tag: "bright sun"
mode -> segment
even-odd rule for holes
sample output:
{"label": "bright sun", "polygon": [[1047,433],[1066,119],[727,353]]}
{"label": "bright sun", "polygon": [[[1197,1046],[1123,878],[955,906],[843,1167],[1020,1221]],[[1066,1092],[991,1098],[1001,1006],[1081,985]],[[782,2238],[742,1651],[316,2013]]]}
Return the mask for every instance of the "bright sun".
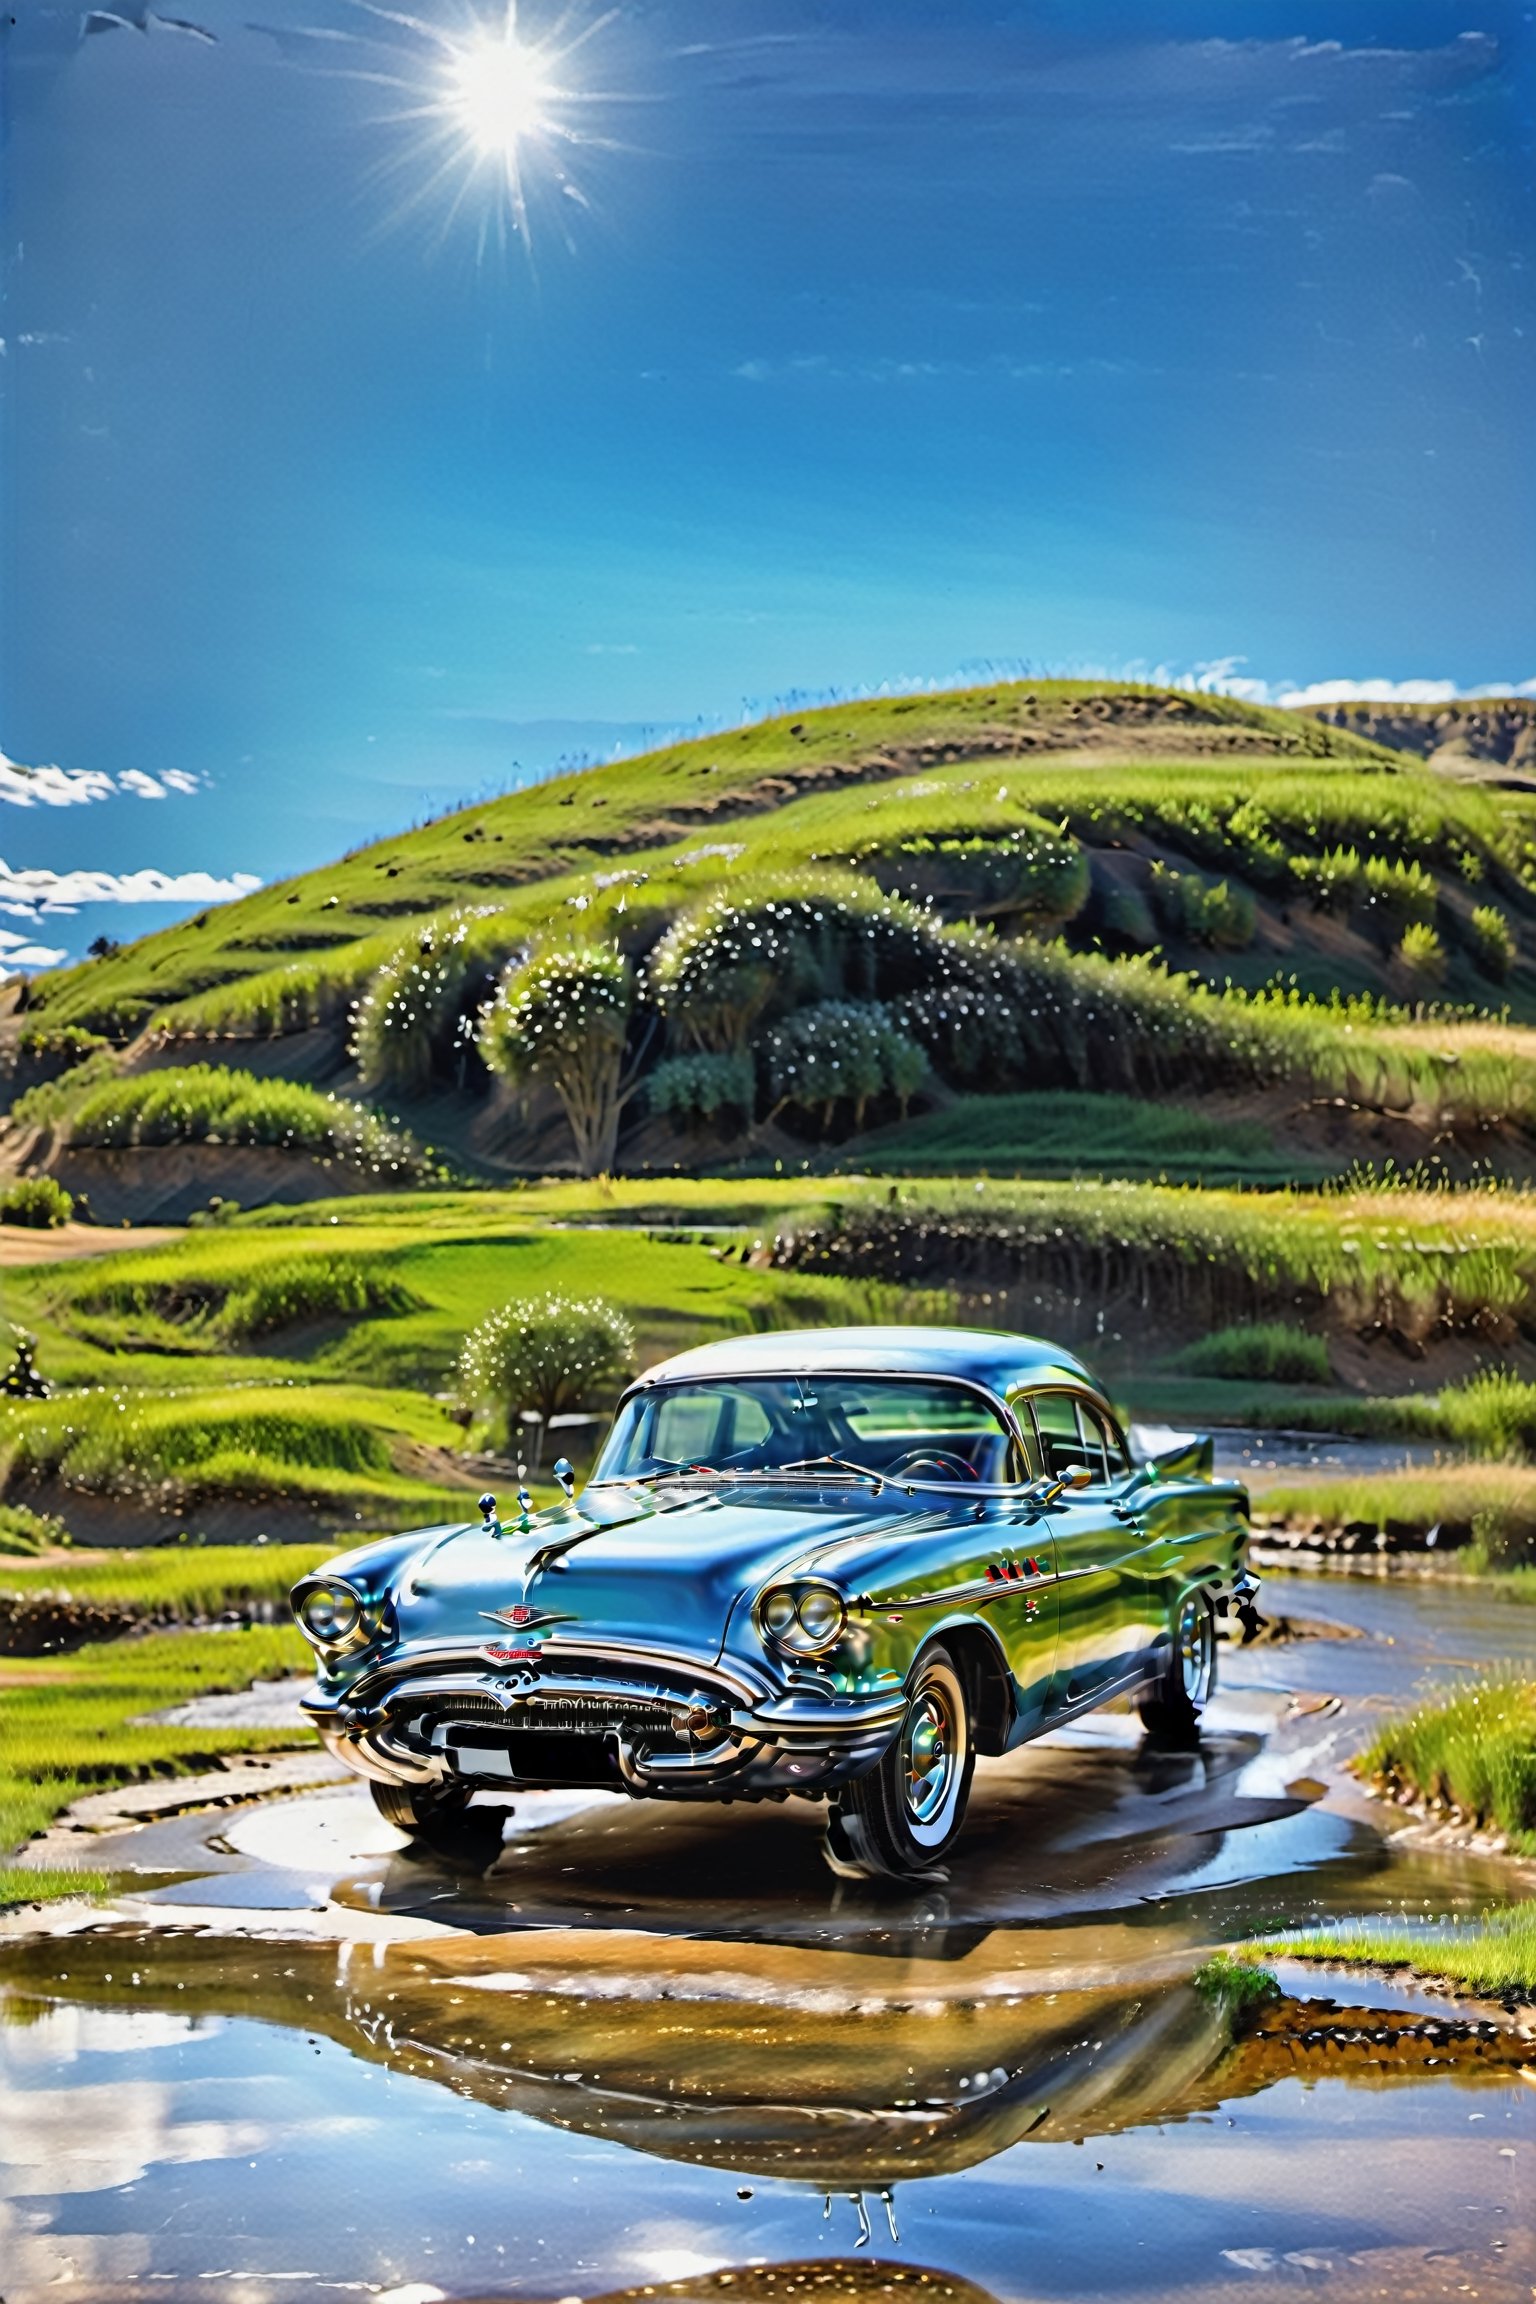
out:
{"label": "bright sun", "polygon": [[454,54],[448,68],[448,104],[474,148],[482,156],[512,163],[525,140],[550,132],[552,110],[560,95],[548,78],[539,55],[519,41],[514,17],[509,13],[502,31],[481,30]]}
{"label": "bright sun", "polygon": [[570,242],[564,218],[589,204],[573,170],[579,154],[592,149],[620,149],[597,128],[602,109],[620,98],[594,89],[574,59],[614,23],[616,8],[589,15],[590,0],[572,0],[534,35],[524,31],[516,0],[438,0],[448,24],[410,14],[394,0],[356,0],[356,5],[389,31],[378,39],[386,68],[367,72],[369,81],[398,89],[406,101],[392,117],[415,125],[416,133],[390,165],[419,177],[415,189],[396,209],[396,219],[426,205],[440,206],[442,238],[462,214],[476,219],[482,255],[490,237],[511,234],[530,247],[530,204],[536,202]]}

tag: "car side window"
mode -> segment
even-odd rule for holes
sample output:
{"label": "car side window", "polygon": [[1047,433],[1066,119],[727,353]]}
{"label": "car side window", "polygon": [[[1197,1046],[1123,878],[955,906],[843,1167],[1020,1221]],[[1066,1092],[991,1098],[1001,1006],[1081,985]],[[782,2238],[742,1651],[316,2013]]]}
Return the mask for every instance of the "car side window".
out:
{"label": "car side window", "polygon": [[1046,1471],[1055,1478],[1084,1461],[1084,1443],[1078,1419],[1076,1396],[1061,1392],[1041,1392],[1031,1395]]}
{"label": "car side window", "polygon": [[1085,1401],[1074,1401],[1081,1439],[1080,1461],[1087,1466],[1092,1475],[1092,1483],[1095,1487],[1107,1485],[1110,1476],[1104,1431],[1096,1413]]}
{"label": "car side window", "polygon": [[1029,1395],[1014,1395],[1007,1402],[1017,1424],[1022,1445],[1022,1470],[1017,1476],[1027,1482],[1040,1477],[1046,1463],[1033,1413],[1033,1404]]}
{"label": "car side window", "polygon": [[1109,1479],[1112,1484],[1127,1476],[1132,1468],[1128,1452],[1116,1424],[1098,1411],[1082,1407],[1085,1418],[1090,1417],[1101,1434]]}

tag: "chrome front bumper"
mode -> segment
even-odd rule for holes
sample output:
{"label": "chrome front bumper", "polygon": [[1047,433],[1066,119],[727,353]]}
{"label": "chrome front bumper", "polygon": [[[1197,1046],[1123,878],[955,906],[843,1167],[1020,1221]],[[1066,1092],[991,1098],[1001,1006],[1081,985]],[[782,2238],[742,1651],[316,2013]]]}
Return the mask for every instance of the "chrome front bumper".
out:
{"label": "chrome front bumper", "polygon": [[538,1670],[490,1670],[476,1653],[436,1650],[390,1659],[338,1696],[317,1689],[303,1704],[329,1751],[360,1774],[388,1782],[417,1785],[466,1781],[482,1786],[602,1785],[638,1796],[721,1800],[831,1790],[875,1765],[897,1731],[907,1703],[901,1687],[850,1696],[813,1687],[787,1688],[739,1669],[674,1653],[587,1646],[555,1653],[552,1642]]}

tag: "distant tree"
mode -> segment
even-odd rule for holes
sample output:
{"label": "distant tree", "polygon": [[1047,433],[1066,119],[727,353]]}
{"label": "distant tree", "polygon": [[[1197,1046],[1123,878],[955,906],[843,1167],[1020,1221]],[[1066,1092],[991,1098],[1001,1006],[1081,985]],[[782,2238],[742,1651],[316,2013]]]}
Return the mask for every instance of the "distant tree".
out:
{"label": "distant tree", "polygon": [[105,959],[116,955],[121,948],[118,942],[104,934],[100,934],[90,942],[87,948],[88,956],[97,959]]}
{"label": "distant tree", "polygon": [[605,1301],[550,1295],[506,1305],[488,1315],[467,1336],[456,1368],[460,1396],[467,1409],[491,1411],[513,1437],[520,1413],[530,1410],[546,1423],[551,1416],[581,1408],[613,1391],[634,1363],[635,1337],[628,1321]]}
{"label": "distant tree", "polygon": [[630,965],[614,945],[563,945],[537,952],[508,970],[481,1024],[478,1043],[489,1069],[519,1085],[547,1084],[557,1094],[571,1128],[579,1172],[586,1176],[607,1173],[613,1165],[622,1110],[638,1086],[638,1063],[629,1059],[635,1012],[635,985]]}

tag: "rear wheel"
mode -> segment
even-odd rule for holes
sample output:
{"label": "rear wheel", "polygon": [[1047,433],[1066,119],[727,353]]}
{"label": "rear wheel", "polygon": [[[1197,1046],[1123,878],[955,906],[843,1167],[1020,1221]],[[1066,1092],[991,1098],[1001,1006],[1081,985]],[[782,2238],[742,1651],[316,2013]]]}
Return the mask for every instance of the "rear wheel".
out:
{"label": "rear wheel", "polygon": [[838,1871],[864,1876],[917,1877],[933,1869],[952,1845],[962,1826],[974,1768],[975,1750],[968,1697],[963,1676],[947,1650],[935,1646],[919,1660],[899,1734],[875,1768],[843,1789],[828,1825],[828,1857]]}
{"label": "rear wheel", "polygon": [[444,1857],[487,1870],[500,1851],[507,1810],[470,1808],[471,1789],[462,1785],[413,1786],[370,1780],[369,1788],[378,1812],[386,1821],[424,1848]]}
{"label": "rear wheel", "polygon": [[1146,1729],[1161,1740],[1189,1747],[1198,1742],[1202,1715],[1216,1686],[1216,1646],[1214,1609],[1208,1592],[1199,1590],[1184,1595],[1159,1675],[1140,1698],[1139,1713]]}

